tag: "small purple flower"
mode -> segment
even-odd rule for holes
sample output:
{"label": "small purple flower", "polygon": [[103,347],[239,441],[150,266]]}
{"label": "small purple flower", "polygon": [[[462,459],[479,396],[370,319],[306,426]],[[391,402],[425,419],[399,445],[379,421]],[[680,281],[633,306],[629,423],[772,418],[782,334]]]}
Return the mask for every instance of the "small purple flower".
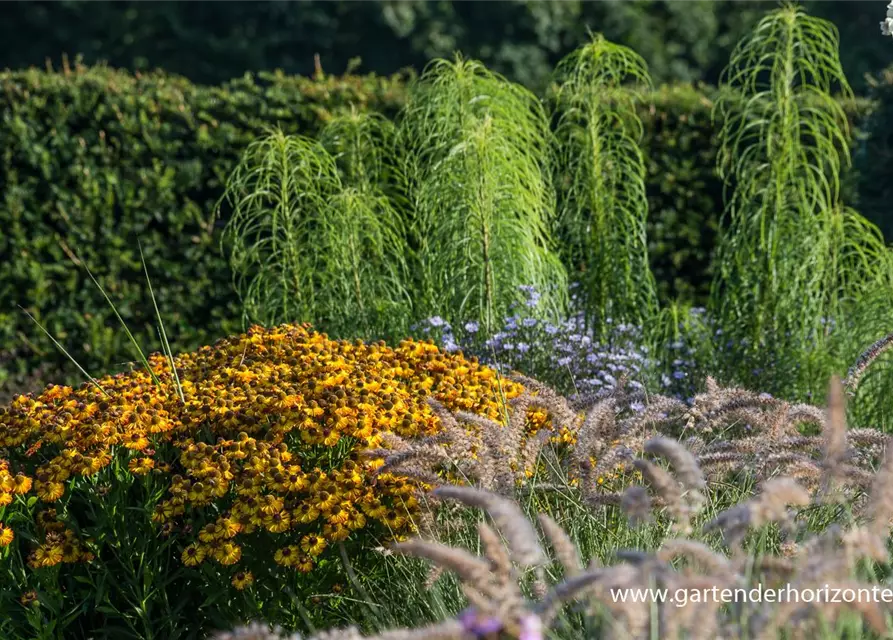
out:
{"label": "small purple flower", "polygon": [[537,325],[538,321],[536,318],[526,318],[522,320],[522,326],[529,328]]}
{"label": "small purple flower", "polygon": [[562,367],[568,366],[571,362],[573,358],[567,357],[563,357],[558,359],[557,364]]}
{"label": "small purple flower", "polygon": [[547,323],[545,327],[545,332],[549,335],[554,335],[558,333],[559,329],[559,328],[555,326],[550,323]]}
{"label": "small purple flower", "polygon": [[439,316],[434,316],[428,319],[429,324],[434,327],[438,327],[442,326],[446,324],[445,320]]}
{"label": "small purple flower", "polygon": [[517,350],[521,353],[526,353],[529,351],[530,347],[527,343],[522,342],[517,344]]}
{"label": "small purple flower", "polygon": [[479,638],[500,632],[503,628],[503,624],[498,618],[492,617],[481,617],[479,613],[472,608],[467,608],[459,615],[458,619],[465,631]]}
{"label": "small purple flower", "polygon": [[683,379],[686,375],[685,372],[679,371],[678,370],[673,372],[673,378],[679,380]]}
{"label": "small purple flower", "polygon": [[465,323],[464,328],[468,333],[476,333],[479,329],[479,323],[473,321]]}

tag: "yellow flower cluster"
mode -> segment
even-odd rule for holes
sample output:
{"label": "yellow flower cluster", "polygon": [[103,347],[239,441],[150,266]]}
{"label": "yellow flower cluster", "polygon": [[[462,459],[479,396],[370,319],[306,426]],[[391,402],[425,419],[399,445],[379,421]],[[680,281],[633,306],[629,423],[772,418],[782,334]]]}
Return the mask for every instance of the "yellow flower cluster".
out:
{"label": "yellow flower cluster", "polygon": [[[439,424],[425,400],[431,395],[451,410],[466,410],[498,421],[502,399],[516,397],[523,389],[463,355],[446,353],[427,342],[405,341],[393,348],[381,343],[335,341],[304,326],[284,325],[270,329],[256,328],[175,358],[183,402],[166,359],[157,355],[149,359],[160,386],[143,370],[111,376],[80,388],[51,386],[37,397],[19,396],[0,410],[0,450],[10,451],[9,461],[0,461],[0,504],[8,504],[14,495],[32,492],[45,503],[57,501],[66,493],[73,477],[98,475],[116,459],[133,475],[169,478],[169,489],[152,516],[162,535],[190,532],[181,561],[190,566],[211,559],[224,565],[238,564],[247,534],[267,532],[273,536],[275,563],[308,572],[327,547],[366,527],[376,526],[398,538],[410,531],[418,506],[413,483],[388,474],[372,475],[377,464],[360,456],[361,449],[379,447],[384,431],[407,437],[436,434]],[[67,532],[48,528],[45,544],[32,554],[32,565],[42,566],[89,557]],[[250,572],[238,572],[233,584],[242,589],[252,581]],[[0,544],[10,543],[12,531],[0,528]]]}

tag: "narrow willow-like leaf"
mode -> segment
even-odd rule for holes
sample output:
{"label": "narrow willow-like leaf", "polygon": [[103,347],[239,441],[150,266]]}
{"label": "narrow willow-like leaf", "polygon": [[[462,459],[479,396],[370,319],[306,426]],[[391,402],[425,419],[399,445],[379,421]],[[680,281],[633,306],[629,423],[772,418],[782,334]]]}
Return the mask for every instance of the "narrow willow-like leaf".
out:
{"label": "narrow willow-like leaf", "polygon": [[495,318],[506,312],[512,303],[523,301],[522,285],[532,285],[540,291],[544,308],[554,313],[563,307],[567,278],[553,247],[550,229],[554,216],[554,192],[550,181],[548,121],[540,103],[529,91],[487,70],[481,63],[457,58],[453,61],[439,60],[430,64],[414,87],[401,124],[400,141],[407,151],[405,174],[414,215],[413,230],[418,251],[420,290],[427,311],[455,319],[476,319],[491,329]]}
{"label": "narrow willow-like leaf", "polygon": [[101,392],[104,396],[109,397],[109,395],[94,377],[89,374],[65,348],[52,335],[41,323],[36,320],[32,314],[19,305],[17,306],[28,316],[66,357],[75,365],[85,378]]}
{"label": "narrow willow-like leaf", "polygon": [[598,332],[607,330],[607,318],[638,323],[646,322],[657,309],[656,285],[648,261],[646,235],[647,206],[644,159],[640,146],[644,129],[635,109],[643,90],[651,86],[645,61],[630,49],[608,41],[596,34],[589,43],[573,52],[558,65],[553,78],[557,86],[553,100],[555,115],[559,174],[560,234],[564,241],[563,256],[572,276],[582,282],[586,317]]}

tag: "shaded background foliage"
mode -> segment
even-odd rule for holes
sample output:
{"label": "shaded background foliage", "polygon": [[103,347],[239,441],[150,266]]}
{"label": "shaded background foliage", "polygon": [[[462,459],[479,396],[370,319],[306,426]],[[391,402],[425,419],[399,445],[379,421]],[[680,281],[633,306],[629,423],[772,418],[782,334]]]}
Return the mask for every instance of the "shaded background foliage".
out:
{"label": "shaded background foliage", "polygon": [[[362,58],[362,70],[388,74],[408,65],[420,68],[433,57],[449,57],[456,49],[485,63],[491,69],[535,89],[544,85],[555,63],[585,40],[588,30],[602,32],[608,40],[631,47],[646,59],[655,84],[671,81],[702,81],[716,83],[735,43],[773,3],[764,1],[696,0],[681,2],[666,0],[585,2],[581,0],[506,0],[499,2],[426,1],[422,0],[255,2],[244,0],[222,3],[173,2],[89,2],[66,0],[59,2],[5,2],[3,23],[0,27],[0,67],[18,68],[44,64],[46,57],[57,61],[62,53],[84,55],[87,63],[106,61],[112,65],[138,71],[158,67],[202,83],[219,83],[246,73],[279,68],[289,73],[306,74],[313,72],[313,54],[319,53],[326,69],[341,73],[352,58]],[[890,59],[884,39],[865,35],[877,32],[878,4],[869,0],[838,2],[809,0],[803,4],[811,14],[832,20],[841,30],[843,66],[857,92],[864,88],[864,73],[879,71]]]}
{"label": "shaded background foliage", "polygon": [[[353,105],[393,117],[406,100],[405,77],[350,76],[313,79],[275,74],[248,76],[214,87],[196,86],[186,79],[161,73],[134,75],[99,67],[49,73],[35,70],[0,74],[0,194],[0,255],[12,257],[0,262],[0,371],[14,378],[43,371],[48,380],[77,373],[16,305],[28,310],[93,372],[119,368],[135,358],[109,307],[77,261],[83,259],[107,289],[143,345],[158,345],[154,317],[135,243],[142,242],[171,339],[177,349],[190,349],[240,328],[241,312],[226,259],[218,245],[227,214],[214,215],[225,181],[248,144],[273,124],[287,132],[316,136],[324,123]],[[722,185],[714,170],[717,129],[709,117],[716,89],[676,84],[655,90],[642,107],[649,207],[648,237],[650,258],[664,301],[677,295],[703,302],[710,285],[708,266],[722,205]],[[845,106],[854,124],[861,125],[872,103],[862,100]],[[876,167],[872,155],[862,154],[862,165]]]}

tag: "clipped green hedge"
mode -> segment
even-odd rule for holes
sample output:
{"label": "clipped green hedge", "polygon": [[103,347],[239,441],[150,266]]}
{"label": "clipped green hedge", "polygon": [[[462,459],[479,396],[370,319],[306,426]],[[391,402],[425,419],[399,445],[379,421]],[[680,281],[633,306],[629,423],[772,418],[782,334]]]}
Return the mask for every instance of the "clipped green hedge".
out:
{"label": "clipped green hedge", "polygon": [[[274,74],[247,75],[217,87],[196,86],[183,78],[159,73],[133,75],[103,67],[77,68],[55,73],[33,70],[0,73],[0,319],[0,396],[49,381],[75,381],[80,374],[16,305],[28,310],[93,374],[125,368],[136,357],[111,310],[78,262],[83,260],[103,284],[144,349],[158,349],[154,313],[139,258],[138,240],[142,245],[173,349],[188,350],[241,329],[239,306],[219,243],[224,220],[215,219],[214,210],[225,180],[247,144],[273,124],[288,132],[314,135],[332,114],[353,105],[394,117],[406,98],[406,75],[307,78]],[[715,88],[680,85],[657,89],[642,110],[648,163],[649,249],[664,300],[678,294],[699,303],[709,288],[709,261],[722,208],[722,186],[715,173],[717,127],[710,121]],[[861,100],[845,106],[856,126],[861,123],[871,103]]]}
{"label": "clipped green hedge", "polygon": [[353,104],[394,116],[404,100],[404,78],[375,76],[313,79],[275,74],[247,75],[218,87],[201,87],[179,77],[155,73],[136,76],[102,67],[76,68],[58,74],[32,70],[0,73],[0,362],[0,388],[26,387],[41,362],[43,379],[71,378],[78,372],[16,305],[30,311],[91,373],[123,368],[120,363],[137,359],[106,301],[77,262],[83,259],[108,292],[145,351],[159,347],[151,301],[139,257],[138,240],[142,245],[169,337],[176,350],[189,349],[242,328],[237,300],[232,290],[230,270],[219,248],[221,222],[213,214],[224,182],[243,149],[267,127],[278,123],[286,132],[313,135],[332,114]]}

